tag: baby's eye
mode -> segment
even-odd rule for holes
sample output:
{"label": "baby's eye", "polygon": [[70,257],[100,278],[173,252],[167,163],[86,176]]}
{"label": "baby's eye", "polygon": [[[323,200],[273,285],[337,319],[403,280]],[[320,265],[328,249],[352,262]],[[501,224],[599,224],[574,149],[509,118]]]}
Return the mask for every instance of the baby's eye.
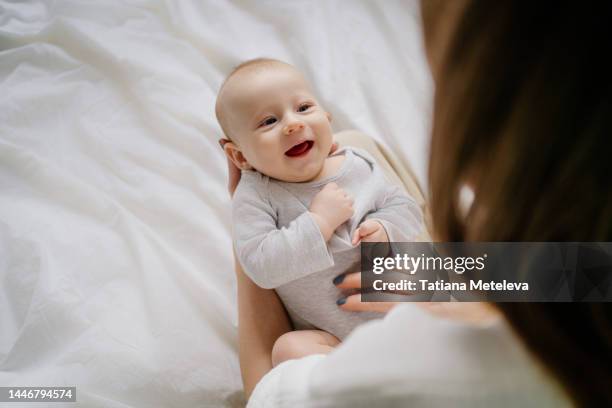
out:
{"label": "baby's eye", "polygon": [[270,125],[275,123],[276,122],[276,118],[272,117],[268,117],[261,122],[260,123],[258,127],[261,127]]}
{"label": "baby's eye", "polygon": [[303,112],[307,111],[311,106],[312,108],[312,104],[308,103],[307,103],[300,105],[297,110],[299,112]]}

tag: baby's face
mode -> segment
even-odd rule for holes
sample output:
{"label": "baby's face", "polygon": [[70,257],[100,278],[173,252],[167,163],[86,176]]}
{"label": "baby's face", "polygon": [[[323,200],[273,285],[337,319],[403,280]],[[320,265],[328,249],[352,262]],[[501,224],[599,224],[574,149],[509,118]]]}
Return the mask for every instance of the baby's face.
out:
{"label": "baby's face", "polygon": [[329,114],[323,110],[316,100],[303,76],[293,67],[279,64],[272,66],[238,73],[228,81],[224,87],[221,105],[233,140],[249,165],[259,172],[276,179],[292,182],[302,182],[314,179],[320,172],[329,153],[333,138]]}

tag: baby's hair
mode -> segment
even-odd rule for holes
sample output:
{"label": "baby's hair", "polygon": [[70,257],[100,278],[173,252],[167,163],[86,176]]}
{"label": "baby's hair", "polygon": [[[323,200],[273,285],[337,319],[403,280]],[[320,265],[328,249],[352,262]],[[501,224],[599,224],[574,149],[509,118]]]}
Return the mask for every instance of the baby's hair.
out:
{"label": "baby's hair", "polygon": [[262,57],[245,61],[236,66],[228,75],[224,80],[219,90],[215,107],[215,112],[217,120],[226,137],[231,140],[231,136],[229,134],[227,125],[222,111],[220,105],[220,96],[224,87],[229,80],[239,72],[248,69],[255,71],[280,65],[289,66],[292,65],[276,59]]}

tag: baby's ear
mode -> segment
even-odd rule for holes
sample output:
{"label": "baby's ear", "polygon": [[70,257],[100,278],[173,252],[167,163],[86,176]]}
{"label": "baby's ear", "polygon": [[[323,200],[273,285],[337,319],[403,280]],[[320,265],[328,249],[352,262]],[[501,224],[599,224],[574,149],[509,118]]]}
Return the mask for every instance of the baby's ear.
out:
{"label": "baby's ear", "polygon": [[226,155],[234,164],[238,168],[242,170],[252,169],[252,168],[242,153],[239,149],[233,142],[229,141],[224,144],[223,148]]}
{"label": "baby's ear", "polygon": [[325,112],[329,122],[331,123],[332,119],[332,114],[329,112]]}

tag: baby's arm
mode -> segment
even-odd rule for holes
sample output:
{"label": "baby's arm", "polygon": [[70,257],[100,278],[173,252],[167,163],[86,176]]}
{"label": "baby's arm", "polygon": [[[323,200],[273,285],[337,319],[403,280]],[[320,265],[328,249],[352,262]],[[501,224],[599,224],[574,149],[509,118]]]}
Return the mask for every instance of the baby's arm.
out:
{"label": "baby's arm", "polygon": [[309,208],[312,217],[317,224],[326,242],[328,242],[336,228],[350,218],[353,214],[353,201],[346,192],[337,186],[337,184],[332,182],[327,184],[313,199]]}
{"label": "baby's arm", "polygon": [[423,216],[420,208],[416,202],[401,189],[393,184],[385,181],[387,185],[383,195],[375,202],[376,210],[365,217],[366,221],[360,225],[360,230],[366,224],[376,220],[384,229],[387,239],[382,241],[393,241],[397,242],[406,241],[411,241],[422,232],[424,227]]}
{"label": "baby's arm", "polygon": [[260,287],[271,289],[329,267],[333,265],[333,259],[326,244],[335,229],[353,215],[352,200],[338,187],[330,183],[315,196],[309,209],[295,219],[286,227],[278,228],[276,222],[276,213],[261,188],[254,184],[245,184],[241,182],[233,201],[233,218],[236,253],[247,275]]}

